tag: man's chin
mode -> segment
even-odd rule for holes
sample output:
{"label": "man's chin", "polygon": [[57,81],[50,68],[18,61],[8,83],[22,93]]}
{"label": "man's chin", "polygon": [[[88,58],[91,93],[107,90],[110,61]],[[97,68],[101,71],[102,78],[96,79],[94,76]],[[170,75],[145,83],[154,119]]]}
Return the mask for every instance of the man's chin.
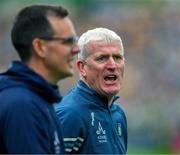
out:
{"label": "man's chin", "polygon": [[106,93],[108,96],[114,96],[118,94],[119,90],[107,90]]}

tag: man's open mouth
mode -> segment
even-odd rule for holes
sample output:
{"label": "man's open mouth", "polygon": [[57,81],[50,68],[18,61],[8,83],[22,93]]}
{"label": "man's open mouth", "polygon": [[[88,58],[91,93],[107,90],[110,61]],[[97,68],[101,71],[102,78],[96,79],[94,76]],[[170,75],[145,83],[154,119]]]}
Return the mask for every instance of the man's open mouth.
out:
{"label": "man's open mouth", "polygon": [[104,77],[104,80],[107,81],[114,81],[118,78],[117,77],[116,75],[108,75]]}

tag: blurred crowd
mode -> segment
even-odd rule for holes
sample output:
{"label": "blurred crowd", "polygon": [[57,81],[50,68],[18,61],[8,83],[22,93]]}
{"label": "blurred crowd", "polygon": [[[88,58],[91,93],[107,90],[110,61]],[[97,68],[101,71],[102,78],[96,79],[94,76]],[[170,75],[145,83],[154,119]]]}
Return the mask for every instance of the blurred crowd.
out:
{"label": "blurred crowd", "polygon": [[[129,132],[129,148],[133,150],[135,148],[141,150],[141,148],[157,148],[157,146],[165,150],[160,153],[166,153],[167,149],[177,154],[179,148],[180,138],[180,94],[180,73],[178,68],[180,68],[180,46],[179,42],[180,30],[180,1],[153,1],[146,4],[141,1],[131,1],[115,0],[109,1],[103,0],[85,1],[84,3],[80,3],[76,0],[73,4],[66,4],[72,12],[71,16],[76,25],[76,28],[79,35],[88,29],[99,27],[104,27],[109,28],[115,31],[121,36],[124,43],[125,51],[125,56],[127,60],[125,75],[123,86],[120,96],[119,104],[123,107],[127,115]],[[10,40],[10,30],[13,17],[16,9],[6,14],[6,9],[0,13],[0,71],[4,70],[9,64],[12,59],[18,58],[12,47]],[[78,76],[78,74],[71,78],[60,83],[63,94],[74,84]],[[21,6],[15,6],[18,8]]]}

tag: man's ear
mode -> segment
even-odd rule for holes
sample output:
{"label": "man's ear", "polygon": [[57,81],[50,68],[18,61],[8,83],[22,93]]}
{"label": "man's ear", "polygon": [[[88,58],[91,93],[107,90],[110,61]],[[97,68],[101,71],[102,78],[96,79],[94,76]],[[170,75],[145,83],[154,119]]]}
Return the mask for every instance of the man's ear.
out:
{"label": "man's ear", "polygon": [[77,70],[78,69],[81,75],[81,76],[85,78],[86,76],[85,66],[85,62],[83,60],[79,59],[76,61]]}
{"label": "man's ear", "polygon": [[45,56],[46,47],[45,46],[44,41],[38,38],[35,38],[34,40],[33,38],[32,45],[34,52],[34,54],[42,58],[46,57]]}

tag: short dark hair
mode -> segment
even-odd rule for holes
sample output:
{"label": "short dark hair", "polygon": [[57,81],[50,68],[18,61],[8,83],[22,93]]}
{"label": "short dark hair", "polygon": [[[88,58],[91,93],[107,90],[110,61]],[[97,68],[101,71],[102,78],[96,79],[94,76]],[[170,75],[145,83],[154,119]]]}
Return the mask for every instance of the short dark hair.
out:
{"label": "short dark hair", "polygon": [[19,55],[21,60],[24,62],[28,61],[30,59],[32,52],[31,54],[32,48],[32,42],[34,38],[46,37],[50,37],[54,35],[54,32],[52,27],[48,19],[48,15],[56,16],[61,18],[65,18],[68,14],[67,10],[61,6],[47,5],[32,5],[24,8],[18,13],[11,31],[11,39],[13,44]]}

